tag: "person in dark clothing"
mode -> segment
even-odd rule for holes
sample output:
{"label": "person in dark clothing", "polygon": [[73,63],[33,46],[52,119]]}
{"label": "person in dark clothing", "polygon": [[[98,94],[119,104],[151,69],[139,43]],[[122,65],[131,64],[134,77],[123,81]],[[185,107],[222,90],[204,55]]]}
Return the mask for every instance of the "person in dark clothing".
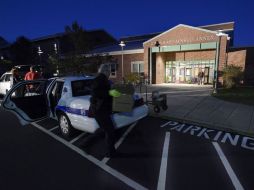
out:
{"label": "person in dark clothing", "polygon": [[105,134],[106,142],[108,151],[107,156],[111,157],[115,155],[116,151],[114,146],[115,142],[114,125],[111,117],[112,113],[112,98],[109,94],[110,88],[110,82],[108,79],[110,72],[109,67],[106,65],[101,65],[101,66],[98,71],[98,74],[94,80],[93,84],[92,85],[92,89],[90,103],[90,108],[94,114],[95,119],[97,122],[100,128],[86,140],[84,146],[93,138],[100,135],[101,133],[101,129]]}
{"label": "person in dark clothing", "polygon": [[16,69],[12,69],[11,71],[12,75],[10,77],[10,86],[11,88],[17,83],[20,81],[20,76],[19,78],[18,70]]}

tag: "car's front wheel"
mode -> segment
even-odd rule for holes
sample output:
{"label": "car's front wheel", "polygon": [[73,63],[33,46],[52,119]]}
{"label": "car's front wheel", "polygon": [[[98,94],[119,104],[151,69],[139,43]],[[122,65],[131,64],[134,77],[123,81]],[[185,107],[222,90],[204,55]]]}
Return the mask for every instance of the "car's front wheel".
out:
{"label": "car's front wheel", "polygon": [[74,132],[74,128],[71,125],[69,118],[65,114],[61,113],[60,115],[59,113],[58,120],[59,124],[62,135],[66,137],[70,137]]}

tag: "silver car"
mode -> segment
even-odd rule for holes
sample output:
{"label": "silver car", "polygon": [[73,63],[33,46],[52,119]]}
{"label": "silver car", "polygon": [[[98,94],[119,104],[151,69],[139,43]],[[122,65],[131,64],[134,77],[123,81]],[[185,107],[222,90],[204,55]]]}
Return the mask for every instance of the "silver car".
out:
{"label": "silver car", "polygon": [[0,79],[0,95],[4,95],[9,91],[11,87],[11,83],[10,78],[12,74],[10,73],[12,72],[7,72],[3,74]]}

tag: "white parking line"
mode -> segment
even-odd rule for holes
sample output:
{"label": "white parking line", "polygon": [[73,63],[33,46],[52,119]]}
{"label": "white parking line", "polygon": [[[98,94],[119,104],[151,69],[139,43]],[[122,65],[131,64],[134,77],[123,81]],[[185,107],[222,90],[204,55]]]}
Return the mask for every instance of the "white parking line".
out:
{"label": "white parking line", "polygon": [[243,190],[244,189],[237,177],[229,163],[227,159],[222,150],[217,142],[213,142],[213,144],[223,164],[233,184],[235,188],[235,189],[239,190]]}
{"label": "white parking line", "polygon": [[[131,130],[134,128],[137,123],[137,122],[133,123],[128,129],[129,130],[126,130],[124,134],[122,136],[115,144],[115,148],[117,149],[122,143]],[[110,158],[108,157],[104,157],[102,161],[103,163],[107,163],[108,162]]]}
{"label": "white parking line", "polygon": [[160,172],[157,186],[157,190],[164,190],[166,185],[166,179],[167,167],[168,153],[170,138],[170,132],[166,132],[166,136],[165,137],[163,150],[161,162]]}
{"label": "white parking line", "polygon": [[170,121],[167,122],[160,126],[162,128],[166,126],[170,123],[172,122]]}
{"label": "white parking line", "polygon": [[87,133],[85,132],[82,133],[78,136],[69,142],[72,144],[82,137]]}
{"label": "white parking line", "polygon": [[143,190],[147,190],[148,189],[139,184],[133,180],[129,178],[121,173],[110,167],[104,163],[98,160],[94,157],[88,154],[84,151],[77,147],[67,141],[63,139],[51,132],[47,130],[41,126],[34,122],[35,123],[31,123],[32,125],[50,136],[58,141],[62,143],[66,146],[79,154],[83,157],[95,164],[95,165],[99,167],[124,183],[129,186],[135,189]]}
{"label": "white parking line", "polygon": [[54,127],[49,130],[50,131],[52,131],[59,127],[58,125]]}

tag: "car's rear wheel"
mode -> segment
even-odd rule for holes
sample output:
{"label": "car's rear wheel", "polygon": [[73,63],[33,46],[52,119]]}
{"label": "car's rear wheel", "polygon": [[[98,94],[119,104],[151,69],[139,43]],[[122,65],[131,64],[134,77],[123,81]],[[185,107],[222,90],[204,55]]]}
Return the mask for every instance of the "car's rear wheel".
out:
{"label": "car's rear wheel", "polygon": [[66,137],[70,137],[74,132],[74,128],[72,127],[69,119],[67,115],[63,113],[60,113],[58,117],[58,120],[60,128],[62,135]]}
{"label": "car's rear wheel", "polygon": [[167,108],[169,107],[165,104],[166,105],[162,105],[162,109],[165,110],[169,109]]}

